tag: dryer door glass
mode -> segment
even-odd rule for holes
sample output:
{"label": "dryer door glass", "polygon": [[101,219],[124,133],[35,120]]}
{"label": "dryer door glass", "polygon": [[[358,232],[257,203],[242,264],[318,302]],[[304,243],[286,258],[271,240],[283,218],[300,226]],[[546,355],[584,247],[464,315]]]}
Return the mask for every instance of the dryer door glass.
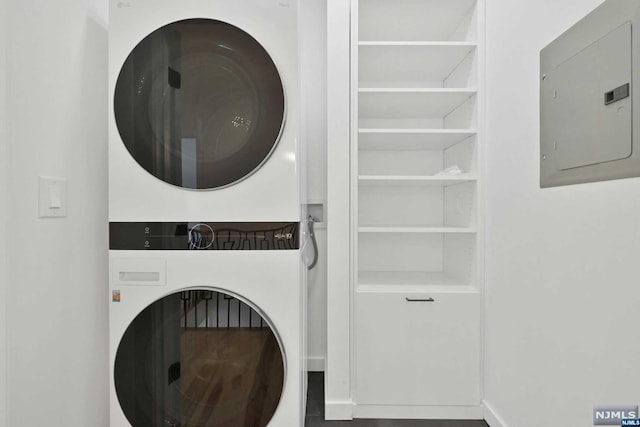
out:
{"label": "dryer door glass", "polygon": [[235,297],[211,290],[191,290],[172,294],[152,304],[139,314],[126,330],[117,350],[114,368],[115,387],[120,406],[130,425],[138,427],[177,426],[183,427],[267,426],[280,402],[284,383],[285,360],[279,340],[266,320],[255,308]]}
{"label": "dryer door glass", "polygon": [[126,59],[117,79],[114,96],[114,115],[119,134],[127,150],[144,169],[159,179],[180,187],[192,189],[212,189],[228,186],[248,176],[262,165],[274,149],[279,139],[285,115],[285,97],[281,78],[271,57],[253,37],[237,27],[220,21],[205,19],[189,19],[167,25],[155,31],[142,40]]}

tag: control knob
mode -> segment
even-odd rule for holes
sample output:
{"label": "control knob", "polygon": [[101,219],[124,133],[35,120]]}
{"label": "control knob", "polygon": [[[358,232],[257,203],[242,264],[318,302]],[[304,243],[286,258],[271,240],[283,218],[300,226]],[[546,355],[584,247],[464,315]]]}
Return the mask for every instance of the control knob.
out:
{"label": "control knob", "polygon": [[207,249],[212,246],[215,238],[215,234],[212,228],[208,224],[199,223],[189,229],[188,234],[188,241],[190,249]]}

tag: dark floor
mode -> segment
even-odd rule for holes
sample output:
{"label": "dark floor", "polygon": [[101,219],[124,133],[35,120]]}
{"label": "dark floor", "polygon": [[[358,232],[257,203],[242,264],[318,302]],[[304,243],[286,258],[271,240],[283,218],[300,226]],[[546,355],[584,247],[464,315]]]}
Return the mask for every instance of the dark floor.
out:
{"label": "dark floor", "polygon": [[358,419],[351,421],[324,421],[324,384],[323,373],[313,372],[309,374],[309,382],[308,393],[306,427],[489,427],[484,421],[454,420],[391,420],[369,419]]}

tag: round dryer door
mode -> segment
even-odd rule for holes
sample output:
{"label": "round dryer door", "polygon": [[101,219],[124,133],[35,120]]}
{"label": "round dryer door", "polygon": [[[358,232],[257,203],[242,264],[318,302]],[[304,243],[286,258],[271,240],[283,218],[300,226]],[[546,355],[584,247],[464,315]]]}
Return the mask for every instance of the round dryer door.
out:
{"label": "round dryer door", "polygon": [[279,140],[285,116],[285,97],[282,81],[274,63],[264,48],[252,37],[241,29],[224,22],[207,19],[190,19],[172,23],[153,32],[139,43],[125,61],[117,79],[114,96],[114,110],[117,127],[122,140],[128,151],[145,170],[165,182],[188,189],[212,189],[224,187],[243,179],[259,168],[268,158]]}
{"label": "round dryer door", "polygon": [[280,401],[284,383],[285,361],[279,339],[265,318],[254,307],[234,296],[211,290],[191,290],[175,293],[153,303],[138,315],[123,335],[116,354],[114,379],[117,396],[124,414],[132,426],[139,427],[172,426],[189,427],[208,427],[241,426],[264,427],[269,423]]}

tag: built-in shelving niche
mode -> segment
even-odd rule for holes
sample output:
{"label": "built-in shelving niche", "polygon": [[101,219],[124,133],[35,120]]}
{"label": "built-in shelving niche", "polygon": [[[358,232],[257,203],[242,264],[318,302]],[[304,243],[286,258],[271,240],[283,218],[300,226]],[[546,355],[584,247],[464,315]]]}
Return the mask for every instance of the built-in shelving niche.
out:
{"label": "built-in shelving niche", "polygon": [[[352,185],[353,277],[355,281],[355,415],[392,417],[405,414],[410,405],[412,415],[418,418],[448,414],[453,418],[481,417],[480,398],[480,290],[478,261],[481,257],[480,190],[482,183],[479,158],[481,138],[480,119],[480,60],[478,0],[351,0],[354,11],[352,25],[356,35],[352,41]],[[392,372],[391,376],[380,375],[381,370]]]}

